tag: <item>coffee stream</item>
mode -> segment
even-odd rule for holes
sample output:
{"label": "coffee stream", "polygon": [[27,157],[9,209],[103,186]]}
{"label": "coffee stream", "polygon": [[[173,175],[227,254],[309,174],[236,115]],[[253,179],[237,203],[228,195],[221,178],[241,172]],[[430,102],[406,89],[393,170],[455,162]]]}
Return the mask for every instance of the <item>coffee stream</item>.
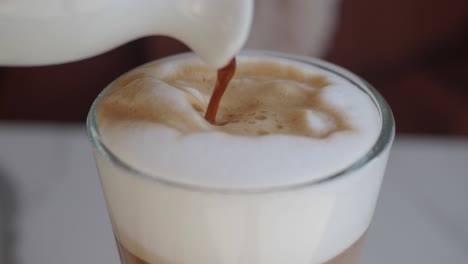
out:
{"label": "coffee stream", "polygon": [[235,72],[236,68],[236,61],[234,57],[225,67],[218,69],[217,74],[217,80],[205,115],[205,119],[212,124],[215,124],[216,119],[216,115],[219,107],[220,101],[227,87]]}

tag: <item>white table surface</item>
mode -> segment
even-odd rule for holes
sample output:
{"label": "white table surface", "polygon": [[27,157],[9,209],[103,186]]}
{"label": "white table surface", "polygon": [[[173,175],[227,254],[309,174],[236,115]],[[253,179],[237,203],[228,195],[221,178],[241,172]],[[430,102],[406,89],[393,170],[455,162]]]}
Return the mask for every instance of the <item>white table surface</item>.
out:
{"label": "white table surface", "polygon": [[[86,137],[84,126],[61,126],[34,124],[16,124],[0,123],[0,173],[1,199],[12,189],[16,200],[13,216],[0,213],[1,222],[13,223],[13,235],[6,239],[9,249],[0,254],[0,264],[49,264],[118,263],[118,258],[90,147]],[[423,263],[427,264],[454,263],[468,263],[468,138],[398,137],[394,145],[373,223],[369,231],[363,258],[363,264]]]}

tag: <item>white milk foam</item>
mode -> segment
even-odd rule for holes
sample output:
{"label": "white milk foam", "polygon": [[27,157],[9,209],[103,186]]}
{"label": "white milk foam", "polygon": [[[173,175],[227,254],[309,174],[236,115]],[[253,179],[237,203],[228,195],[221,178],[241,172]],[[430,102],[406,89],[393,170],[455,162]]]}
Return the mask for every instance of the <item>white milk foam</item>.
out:
{"label": "white milk foam", "polygon": [[[254,190],[302,184],[322,179],[347,168],[366,154],[376,141],[381,127],[379,112],[370,97],[343,78],[313,66],[283,59],[259,55],[238,56],[237,72],[221,103],[216,125],[209,124],[203,117],[214,83],[216,71],[205,66],[193,56],[184,55],[153,63],[134,70],[115,82],[100,103],[98,111],[98,124],[101,136],[107,147],[124,162],[144,173],[166,181],[200,187],[228,189],[235,192],[202,191],[178,187],[136,176],[97,155],[97,162],[110,213],[117,238],[129,251],[151,263],[198,264],[227,264],[248,263],[259,264],[292,263],[297,264],[322,263],[337,255],[355,242],[367,230],[373,211],[387,159],[388,150],[360,169],[339,180],[317,186],[273,192],[242,193],[238,190]],[[272,79],[268,75],[295,76],[291,79]],[[270,98],[269,91],[281,98]],[[184,74],[197,81],[185,80]]]}
{"label": "white milk foam", "polygon": [[[215,188],[264,188],[298,184],[324,178],[346,168],[365,154],[375,142],[381,126],[379,115],[373,102],[367,95],[341,78],[314,67],[298,64],[294,71],[315,77],[319,75],[326,79],[326,84],[321,78],[314,82],[323,87],[317,88],[292,80],[261,79],[261,72],[249,72],[247,76],[235,76],[220,104],[218,119],[223,119],[223,107],[228,109],[235,120],[231,123],[228,116],[222,126],[209,124],[203,117],[211,95],[216,71],[205,66],[194,57],[184,58],[162,64],[158,63],[141,68],[116,83],[100,105],[107,110],[100,112],[99,127],[105,143],[116,155],[129,164],[148,174],[164,178],[170,181]],[[206,82],[200,84],[196,81],[170,80],[178,76],[175,71],[181,72],[182,65],[193,65],[203,68],[201,73]],[[338,128],[330,110],[317,108],[314,104],[318,100],[329,106],[347,127]],[[255,64],[258,58],[239,57],[238,62],[239,71],[247,64]],[[289,63],[281,59],[264,58],[260,61],[278,65]],[[122,115],[126,108],[138,113]],[[259,100],[259,106],[249,106]],[[240,101],[245,101],[243,106],[239,106]]]}

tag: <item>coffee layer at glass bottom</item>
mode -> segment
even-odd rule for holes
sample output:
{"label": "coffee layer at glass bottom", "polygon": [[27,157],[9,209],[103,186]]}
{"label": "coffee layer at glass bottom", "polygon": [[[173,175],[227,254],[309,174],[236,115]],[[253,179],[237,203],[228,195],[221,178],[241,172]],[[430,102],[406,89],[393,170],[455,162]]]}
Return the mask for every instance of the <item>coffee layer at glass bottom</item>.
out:
{"label": "coffee layer at glass bottom", "polygon": [[[337,256],[323,264],[359,264],[360,253],[363,246],[366,234],[366,233],[362,236],[354,243],[348,248],[342,252]],[[160,260],[157,262],[151,263],[141,259],[136,256],[130,252],[121,244],[117,241],[119,252],[121,258],[122,264],[167,264],[171,263],[164,260]]]}

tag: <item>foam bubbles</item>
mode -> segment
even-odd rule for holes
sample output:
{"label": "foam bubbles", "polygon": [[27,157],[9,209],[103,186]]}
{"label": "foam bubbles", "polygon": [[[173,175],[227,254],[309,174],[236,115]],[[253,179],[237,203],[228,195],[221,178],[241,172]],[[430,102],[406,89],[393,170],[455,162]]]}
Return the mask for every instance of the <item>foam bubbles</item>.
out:
{"label": "foam bubbles", "polygon": [[[370,149],[378,135],[380,124],[377,110],[368,96],[339,77],[307,65],[293,64],[280,59],[255,59],[242,57],[238,59],[237,71],[221,101],[215,125],[210,124],[203,118],[214,86],[216,71],[200,63],[197,59],[191,57],[160,64],[151,64],[130,73],[118,80],[100,104],[98,114],[101,132],[106,143],[112,140],[108,147],[131,165],[143,169],[148,174],[163,177],[170,174],[168,180],[203,186],[221,188],[261,188],[297,184],[326,177],[350,165]],[[232,169],[232,164],[246,164]],[[135,144],[139,140],[143,144]]]}

